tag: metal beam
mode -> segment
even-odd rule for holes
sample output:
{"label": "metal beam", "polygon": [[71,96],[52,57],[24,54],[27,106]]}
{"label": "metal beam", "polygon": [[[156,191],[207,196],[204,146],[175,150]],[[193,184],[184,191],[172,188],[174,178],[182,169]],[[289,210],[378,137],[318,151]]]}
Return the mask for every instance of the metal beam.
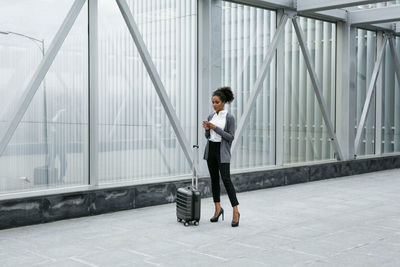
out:
{"label": "metal beam", "polygon": [[[168,117],[172,127],[176,135],[180,145],[188,162],[190,167],[193,169],[192,150],[181,126],[179,120],[171,103],[168,96],[164,86],[144,42],[131,12],[128,5],[125,0],[116,0],[118,6],[126,23],[132,37],[137,47],[139,53],[157,93]],[[197,174],[197,168],[196,171]]]}
{"label": "metal beam", "polygon": [[[212,85],[211,76],[211,55],[210,51],[212,51],[210,40],[213,38],[212,13],[212,4],[210,0],[197,0],[197,23],[198,27],[197,40],[197,48],[198,52],[197,59],[198,64],[197,69],[197,86],[198,90],[197,97],[198,108],[197,115],[197,121],[201,122],[206,119],[210,112],[210,107],[211,83]],[[198,130],[197,137],[199,146],[203,149],[206,145],[206,138],[204,138],[204,128],[198,126],[197,124]],[[199,165],[199,171],[200,175],[208,175],[208,169],[205,161],[201,161]]]}
{"label": "metal beam", "polygon": [[394,38],[392,35],[389,39],[389,43],[390,49],[394,62],[395,71],[397,78],[397,80],[399,88],[400,88],[400,64],[398,54],[397,54],[394,42]]}
{"label": "metal beam", "polygon": [[393,5],[385,7],[377,8],[373,8],[365,10],[349,12],[349,23],[353,25],[373,24],[400,21],[400,5]]}
{"label": "metal beam", "polygon": [[347,21],[348,17],[348,13],[346,10],[336,9],[334,10],[329,10],[314,12],[298,12],[299,14],[307,17],[311,17],[317,19],[325,20],[329,20],[333,22],[340,21]]}
{"label": "metal beam", "polygon": [[35,94],[48,71],[56,56],[70,30],[81,10],[86,0],[75,0],[72,6],[58,31],[41,62],[26,88],[23,95],[18,103],[9,123],[8,123],[6,131],[0,142],[0,156],[2,155],[13,135],[16,129],[24,115]]}
{"label": "metal beam", "polygon": [[242,4],[246,5],[250,5],[263,8],[272,9],[295,9],[294,5],[293,0],[244,0],[230,0],[230,2],[233,2]]}
{"label": "metal beam", "polygon": [[[374,30],[389,31],[394,31],[394,24],[393,22],[390,22],[386,23],[373,24],[365,25],[361,25],[364,26],[370,26],[370,29]],[[368,29],[367,27],[366,29]]]}
{"label": "metal beam", "polygon": [[[275,144],[275,165],[282,166],[284,162],[284,111],[285,107],[284,104],[285,100],[284,96],[285,82],[285,60],[284,56],[285,48],[285,40],[284,35],[279,41],[277,46],[276,59],[276,88],[273,89],[276,90],[275,107]],[[277,17],[280,21],[284,15],[282,10],[277,11]]]}
{"label": "metal beam", "polygon": [[359,1],[361,0],[356,1],[352,0],[332,0],[328,1],[324,0],[296,0],[297,6],[297,11],[299,12],[308,11],[314,11],[312,12],[318,11],[334,9],[337,9],[347,7],[377,3],[381,2],[385,2],[388,0],[367,0]]}
{"label": "metal beam", "polygon": [[260,69],[259,74],[251,90],[251,93],[249,99],[246,104],[242,115],[238,124],[237,129],[235,134],[235,138],[232,144],[232,155],[236,149],[238,141],[242,135],[244,130],[248,123],[251,112],[255,106],[256,101],[258,96],[260,92],[272,59],[275,54],[276,49],[285,27],[286,23],[288,19],[288,15],[284,14],[281,20],[272,40],[268,51],[266,55],[263,63]]}
{"label": "metal beam", "polygon": [[354,143],[355,135],[354,131],[356,108],[355,104],[356,100],[356,28],[344,22],[337,22],[337,53],[336,76],[337,91],[336,96],[336,118],[341,118],[336,120],[336,131],[338,139],[342,149],[343,156],[343,160],[349,160],[354,159]]}
{"label": "metal beam", "polygon": [[[385,81],[384,77],[385,57],[385,52],[383,55],[382,62],[379,69],[375,87],[375,131],[375,154],[378,155],[383,153],[382,145],[382,126],[383,122],[384,100],[384,85]],[[380,31],[377,34],[377,45],[378,49],[383,46],[384,38],[384,33]]]}
{"label": "metal beam", "polygon": [[361,117],[360,122],[357,128],[357,130],[354,147],[355,147],[355,153],[357,153],[361,139],[361,137],[365,123],[369,108],[372,97],[377,79],[378,74],[379,70],[382,60],[385,49],[386,42],[387,40],[387,36],[385,35],[382,45],[379,49],[378,55],[377,58],[371,78],[370,85],[369,85],[366,98]]}
{"label": "metal beam", "polygon": [[330,137],[333,142],[333,147],[336,153],[338,160],[342,160],[343,156],[336,136],[334,130],[333,125],[329,116],[327,106],[322,94],[320,86],[315,70],[311,61],[311,57],[305,42],[304,34],[298,22],[298,18],[296,17],[292,19],[292,20],[296,33],[305,61],[315,93],[321,110],[324,121],[327,126]]}
{"label": "metal beam", "polygon": [[99,106],[99,81],[98,60],[99,56],[98,51],[98,0],[88,0],[88,23],[89,21],[88,29],[89,37],[88,35],[89,57],[89,107],[89,127],[88,131],[89,143],[89,185],[98,185],[98,153],[99,139],[98,126],[99,118],[98,120]]}

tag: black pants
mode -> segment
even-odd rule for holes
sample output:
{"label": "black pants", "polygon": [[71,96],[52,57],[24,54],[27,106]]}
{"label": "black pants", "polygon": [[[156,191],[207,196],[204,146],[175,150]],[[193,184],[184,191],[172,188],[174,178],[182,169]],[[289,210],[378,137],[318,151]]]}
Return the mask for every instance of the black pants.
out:
{"label": "black pants", "polygon": [[220,142],[213,142],[209,141],[209,150],[207,163],[212,183],[212,190],[213,198],[214,202],[220,202],[220,190],[219,173],[221,173],[222,180],[225,187],[231,203],[232,207],[236,206],[239,204],[236,196],[236,192],[230,177],[230,163],[220,163]]}

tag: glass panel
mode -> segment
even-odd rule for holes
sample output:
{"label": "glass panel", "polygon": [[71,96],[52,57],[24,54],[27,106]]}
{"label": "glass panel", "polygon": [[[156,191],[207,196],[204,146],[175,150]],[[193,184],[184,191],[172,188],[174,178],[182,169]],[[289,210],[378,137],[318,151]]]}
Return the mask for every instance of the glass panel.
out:
{"label": "glass panel", "polygon": [[[357,71],[356,86],[357,101],[356,108],[356,117],[355,134],[361,118],[361,117],[368,89],[370,83],[376,57],[376,32],[358,29],[357,36],[357,60],[356,67]],[[375,141],[375,94],[373,94],[363,131],[358,151],[355,151],[357,155],[375,154],[375,149],[374,143]]]}
{"label": "glass panel", "polygon": [[43,51],[50,44],[73,2],[72,0],[63,0],[57,1],[57,5],[49,5],[48,0],[39,0],[35,1],[21,0],[17,3],[13,0],[2,0],[0,11],[0,113],[0,139],[6,131],[6,125],[16,105],[29,81],[40,62],[42,58]]}
{"label": "glass panel", "polygon": [[[284,163],[290,163],[330,159],[334,159],[334,152],[324,120],[309,76],[293,25],[289,22],[286,26],[285,37],[285,101],[284,130]],[[300,24],[303,30],[308,48],[310,52],[313,63],[333,125],[335,123],[335,69],[336,29],[335,24],[318,20],[304,18],[300,17]]]}
{"label": "glass panel", "polygon": [[[384,103],[383,108],[382,142],[383,152],[385,153],[396,152],[400,152],[400,96],[398,83],[395,71],[393,55],[390,50],[389,44],[387,44],[385,53],[384,68],[384,86],[383,99]],[[396,37],[395,40],[395,45],[397,53],[400,54],[400,38]]]}
{"label": "glass panel", "polygon": [[[235,100],[227,108],[235,117],[238,124],[245,107],[249,99],[250,93],[257,78],[275,31],[276,25],[276,13],[272,11],[228,2],[223,2],[222,25],[223,85],[231,86],[235,95]],[[243,133],[243,137],[239,139],[237,150],[232,159],[232,168],[237,169],[273,165],[275,158],[275,111],[275,96],[274,92],[275,84],[275,60],[273,60],[267,73],[255,106],[251,113],[248,125]]]}
{"label": "glass panel", "polygon": [[[0,193],[17,191],[70,186],[87,184],[88,143],[87,139],[88,79],[87,67],[88,63],[87,16],[86,4],[82,9],[76,21],[34,97],[0,160]],[[61,25],[52,26],[57,20],[47,7],[47,12],[52,15],[45,20],[36,14],[38,21],[50,27],[40,28],[35,36],[44,36],[44,47],[41,42],[32,40],[27,37],[11,34],[1,36],[2,40],[7,37],[14,40],[7,40],[2,46],[0,53],[6,53],[6,61],[1,61],[1,86],[2,94],[9,104],[6,108],[2,109],[2,120],[7,122],[11,119],[11,115],[37,66],[42,58],[41,50],[46,51],[46,44],[50,44],[51,34],[45,31]],[[53,12],[63,19],[70,7],[59,3]],[[15,90],[19,92],[9,97],[7,93]],[[47,1],[37,1],[41,8]],[[28,4],[22,8],[30,11],[28,1],[24,1]],[[26,24],[28,34],[32,26]],[[30,47],[26,44],[31,42]]]}
{"label": "glass panel", "polygon": [[[106,183],[130,180],[149,179],[164,176],[173,176],[191,173],[189,165],[184,155],[141,58],[115,1],[99,1],[99,46],[100,60],[99,65],[100,77],[99,152],[99,178],[101,183]],[[183,128],[184,132],[191,145],[196,142],[197,100],[197,18],[196,0],[154,1],[138,1],[128,1],[141,34]]]}

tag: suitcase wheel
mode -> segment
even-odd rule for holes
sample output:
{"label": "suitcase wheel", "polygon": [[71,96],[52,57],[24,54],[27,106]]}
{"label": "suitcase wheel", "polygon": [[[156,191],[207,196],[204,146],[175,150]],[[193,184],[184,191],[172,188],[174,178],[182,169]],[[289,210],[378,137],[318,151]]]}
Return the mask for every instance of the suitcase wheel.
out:
{"label": "suitcase wheel", "polygon": [[190,225],[189,224],[188,222],[184,222],[184,225],[185,227]]}
{"label": "suitcase wheel", "polygon": [[194,223],[195,226],[198,226],[199,224],[198,220],[197,222],[196,220]]}
{"label": "suitcase wheel", "polygon": [[177,218],[177,221],[180,222],[183,220],[181,218]]}

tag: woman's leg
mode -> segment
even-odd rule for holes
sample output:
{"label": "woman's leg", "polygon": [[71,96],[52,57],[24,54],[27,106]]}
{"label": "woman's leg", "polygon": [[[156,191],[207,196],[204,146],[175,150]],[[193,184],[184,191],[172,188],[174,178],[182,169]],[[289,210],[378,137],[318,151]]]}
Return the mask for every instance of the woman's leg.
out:
{"label": "woman's leg", "polygon": [[207,162],[208,167],[211,178],[211,186],[213,197],[213,201],[216,203],[220,203],[220,189],[219,176],[218,161],[213,157],[211,157]]}
{"label": "woman's leg", "polygon": [[232,206],[233,207],[237,206],[239,203],[236,196],[236,192],[233,184],[230,177],[230,164],[228,163],[221,163],[220,162],[219,167],[221,173],[221,177],[225,187]]}
{"label": "woman's leg", "polygon": [[213,196],[213,200],[215,205],[215,210],[214,217],[218,216],[221,209],[220,202],[220,192],[219,171],[219,150],[220,148],[219,143],[214,143],[210,142],[209,145],[209,154],[207,162],[207,164],[209,171],[211,179],[211,187]]}

